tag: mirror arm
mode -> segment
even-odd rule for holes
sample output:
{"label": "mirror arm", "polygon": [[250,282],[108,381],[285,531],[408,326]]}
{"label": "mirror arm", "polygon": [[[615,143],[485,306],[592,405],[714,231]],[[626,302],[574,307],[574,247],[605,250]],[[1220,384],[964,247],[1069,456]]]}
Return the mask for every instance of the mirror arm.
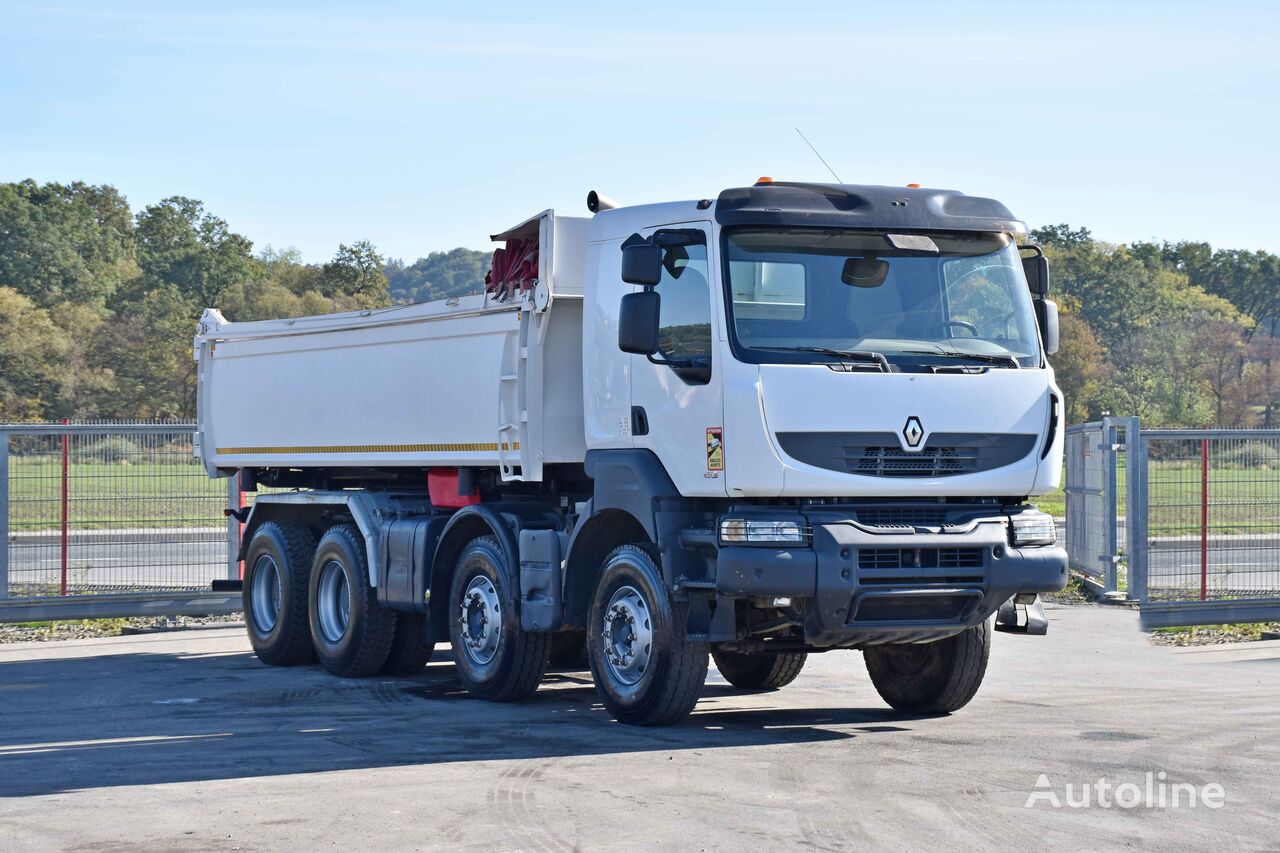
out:
{"label": "mirror arm", "polygon": [[656,365],[669,367],[673,369],[684,369],[697,367],[698,365],[693,359],[676,359],[658,358],[651,354],[647,356],[649,362]]}

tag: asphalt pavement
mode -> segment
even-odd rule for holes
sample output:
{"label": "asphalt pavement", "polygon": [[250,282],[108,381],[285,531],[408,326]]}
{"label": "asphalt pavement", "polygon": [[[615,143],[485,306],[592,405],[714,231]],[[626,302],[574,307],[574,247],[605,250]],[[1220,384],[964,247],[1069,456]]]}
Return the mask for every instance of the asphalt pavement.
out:
{"label": "asphalt pavement", "polygon": [[[271,669],[255,661],[241,630],[225,629],[0,647],[0,837],[4,850],[287,850],[310,849],[626,850],[917,849],[1277,849],[1280,820],[1280,641],[1187,649],[1149,646],[1130,610],[1050,604],[1048,637],[997,635],[986,683],[970,706],[951,716],[907,719],[887,709],[869,685],[857,651],[814,656],[795,684],[775,693],[750,693],[731,688],[713,670],[698,709],[686,722],[669,728],[639,729],[616,724],[601,708],[586,672],[553,672],[532,701],[507,706],[474,701],[459,689],[447,660],[410,679],[336,680],[314,667]],[[1145,785],[1223,786],[1221,808],[1157,805],[1071,807],[1089,785]]]}

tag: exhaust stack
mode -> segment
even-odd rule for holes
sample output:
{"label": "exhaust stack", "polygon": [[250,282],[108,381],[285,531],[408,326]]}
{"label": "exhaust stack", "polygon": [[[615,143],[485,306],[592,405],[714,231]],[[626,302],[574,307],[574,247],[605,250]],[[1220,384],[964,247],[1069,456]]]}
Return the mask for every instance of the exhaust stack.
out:
{"label": "exhaust stack", "polygon": [[587,200],[587,206],[590,212],[596,213],[602,210],[616,209],[621,206],[618,202],[593,190],[588,193]]}

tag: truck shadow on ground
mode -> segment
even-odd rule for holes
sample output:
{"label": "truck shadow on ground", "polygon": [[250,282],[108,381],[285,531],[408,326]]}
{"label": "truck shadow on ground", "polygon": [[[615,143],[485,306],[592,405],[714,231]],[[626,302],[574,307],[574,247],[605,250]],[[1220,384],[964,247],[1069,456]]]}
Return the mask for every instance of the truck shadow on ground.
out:
{"label": "truck shadow on ground", "polygon": [[136,654],[0,663],[0,796],[34,796],[87,788],[142,785],[466,761],[527,759],[830,741],[906,732],[902,717],[885,708],[797,707],[786,702],[783,693],[755,693],[709,682],[695,713],[676,726],[647,729],[617,724],[601,706],[587,672],[553,671],[532,699],[514,705],[471,700],[454,677],[452,662],[433,663],[418,677],[338,680],[313,666],[282,669],[263,666],[249,653],[203,654]]}

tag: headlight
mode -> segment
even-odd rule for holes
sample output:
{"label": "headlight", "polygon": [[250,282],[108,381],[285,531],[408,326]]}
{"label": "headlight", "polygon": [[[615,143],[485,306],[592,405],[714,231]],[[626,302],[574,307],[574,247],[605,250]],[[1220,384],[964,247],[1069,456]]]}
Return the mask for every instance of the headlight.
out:
{"label": "headlight", "polygon": [[721,520],[719,534],[720,543],[727,545],[762,545],[807,546],[811,543],[812,535],[810,526],[806,522],[770,520],[725,518]]}
{"label": "headlight", "polygon": [[1010,517],[1010,542],[1014,547],[1029,546],[1051,545],[1056,542],[1056,525],[1052,516],[1041,511],[1025,511]]}

